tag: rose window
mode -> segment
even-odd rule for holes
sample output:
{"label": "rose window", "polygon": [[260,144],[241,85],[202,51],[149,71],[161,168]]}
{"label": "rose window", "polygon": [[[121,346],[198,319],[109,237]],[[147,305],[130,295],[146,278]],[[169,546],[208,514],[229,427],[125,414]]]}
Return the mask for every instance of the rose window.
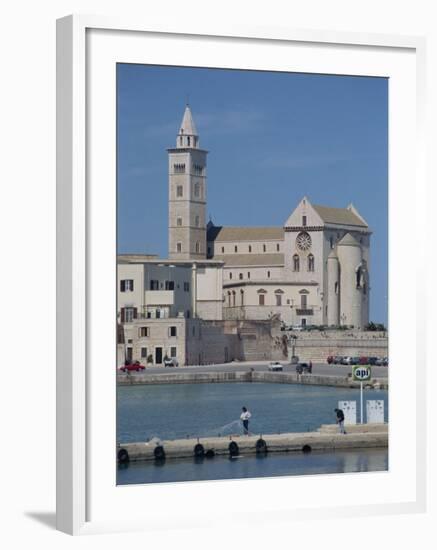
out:
{"label": "rose window", "polygon": [[311,239],[310,235],[306,232],[300,232],[296,238],[296,242],[298,249],[302,251],[306,251],[310,249],[311,247]]}

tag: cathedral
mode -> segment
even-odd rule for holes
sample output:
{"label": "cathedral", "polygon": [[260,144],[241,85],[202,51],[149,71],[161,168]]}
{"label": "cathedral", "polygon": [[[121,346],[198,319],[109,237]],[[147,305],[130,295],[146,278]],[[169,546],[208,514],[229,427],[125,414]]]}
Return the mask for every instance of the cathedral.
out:
{"label": "cathedral", "polygon": [[371,231],[366,221],[352,204],[344,208],[335,208],[312,204],[307,197],[303,198],[283,223],[275,227],[228,227],[206,222],[207,188],[207,151],[202,148],[191,110],[187,104],[176,140],[176,147],[168,149],[169,191],[169,261],[223,265],[222,285],[223,320],[267,320],[277,315],[285,324],[293,326],[324,325],[333,326],[346,325],[362,330],[369,323],[369,260]]}

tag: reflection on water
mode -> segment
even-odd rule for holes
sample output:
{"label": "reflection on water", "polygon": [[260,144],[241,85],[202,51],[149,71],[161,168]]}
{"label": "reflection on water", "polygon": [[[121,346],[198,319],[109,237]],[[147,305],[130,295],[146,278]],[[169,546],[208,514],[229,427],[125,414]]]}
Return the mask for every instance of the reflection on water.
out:
{"label": "reflection on water", "polygon": [[[334,410],[339,400],[356,400],[359,410],[359,390],[345,388],[253,383],[230,383],[228,384],[189,384],[137,386],[122,386],[118,388],[117,406],[117,441],[122,442],[144,441],[151,438],[170,439],[237,434],[242,434],[242,426],[238,420],[242,406],[247,406],[251,412],[250,431],[256,434],[315,431],[322,424],[335,423]],[[387,421],[387,391],[367,390],[364,394],[365,399],[382,399],[385,403],[385,415]]]}
{"label": "reflection on water", "polygon": [[167,482],[194,481],[266,477],[324,474],[381,471],[388,470],[388,453],[386,449],[370,449],[354,451],[340,451],[328,453],[322,453],[314,452],[309,454],[293,453],[287,453],[269,454],[264,456],[248,455],[232,459],[225,457],[216,457],[212,459],[182,460],[168,460],[157,462],[135,462],[118,467],[117,476],[117,483],[121,485],[126,484],[158,483]]}

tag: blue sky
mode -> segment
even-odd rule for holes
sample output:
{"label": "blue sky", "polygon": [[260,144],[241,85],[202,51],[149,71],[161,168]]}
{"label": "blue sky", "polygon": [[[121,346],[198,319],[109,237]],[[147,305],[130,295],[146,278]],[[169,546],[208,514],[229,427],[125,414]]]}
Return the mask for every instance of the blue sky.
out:
{"label": "blue sky", "polygon": [[174,147],[177,133],[188,97],[200,138],[201,147],[208,150],[208,214],[216,225],[282,225],[304,194],[314,203],[344,208],[352,201],[373,229],[371,249],[371,320],[387,323],[388,212],[388,80],[379,78],[318,75],[119,64],[117,69],[118,135],[118,252],[154,253],[167,257],[167,147]]}

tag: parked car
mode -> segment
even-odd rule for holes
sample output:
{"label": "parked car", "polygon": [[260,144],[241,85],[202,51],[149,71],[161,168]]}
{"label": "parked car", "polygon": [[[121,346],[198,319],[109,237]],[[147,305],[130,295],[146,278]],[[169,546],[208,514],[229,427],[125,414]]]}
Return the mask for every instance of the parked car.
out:
{"label": "parked car", "polygon": [[283,371],[283,367],[281,363],[277,361],[273,361],[275,362],[270,362],[270,364],[268,366],[268,370],[271,371]]}
{"label": "parked car", "polygon": [[388,358],[386,357],[382,358],[378,358],[375,363],[376,366],[388,366]]}
{"label": "parked car", "polygon": [[167,367],[178,367],[179,365],[179,364],[176,358],[165,358],[164,361],[164,366]]}
{"label": "parked car", "polygon": [[376,365],[376,363],[378,359],[378,357],[368,357],[368,364],[371,365]]}
{"label": "parked car", "polygon": [[328,364],[332,364],[334,361],[334,356],[328,356],[327,358],[327,362]]}
{"label": "parked car", "polygon": [[138,361],[136,361],[132,363],[127,363],[119,368],[120,371],[125,372],[129,372],[134,371],[138,372],[146,369],[144,368],[147,368]]}
{"label": "parked car", "polygon": [[359,359],[359,364],[362,365],[367,365],[368,363],[368,357],[364,356],[361,356]]}
{"label": "parked car", "polygon": [[332,363],[332,364],[336,365],[341,364],[342,358],[341,356],[334,356]]}

